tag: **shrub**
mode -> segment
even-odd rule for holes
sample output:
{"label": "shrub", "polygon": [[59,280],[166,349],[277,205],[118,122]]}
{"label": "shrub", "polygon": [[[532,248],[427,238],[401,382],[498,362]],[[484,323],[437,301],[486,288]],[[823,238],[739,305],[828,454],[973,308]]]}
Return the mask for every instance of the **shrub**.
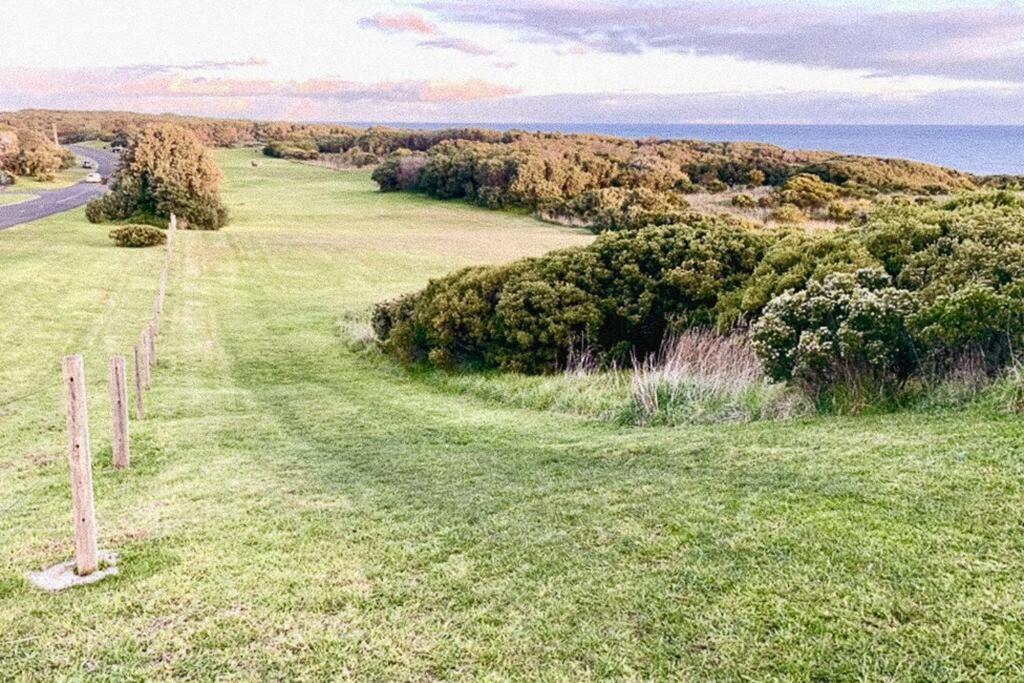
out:
{"label": "shrub", "polygon": [[970,353],[978,355],[987,372],[991,373],[1003,367],[1013,359],[1013,353],[1024,341],[1024,290],[1019,286],[1001,292],[985,284],[970,284],[960,289],[937,297],[918,312],[910,322],[930,352],[930,359],[942,368],[950,368],[963,354]]}
{"label": "shrub", "polygon": [[373,172],[371,178],[379,185],[381,192],[398,191],[409,191],[418,189],[420,173],[427,162],[426,154],[412,152],[408,150],[400,150],[381,163]]}
{"label": "shrub", "polygon": [[673,192],[657,192],[644,188],[627,190],[623,188],[606,188],[597,190],[589,190],[558,208],[552,213],[586,223],[595,232],[626,230],[636,230],[644,227],[670,224],[682,222],[690,215],[689,204],[680,195]]}
{"label": "shrub", "polygon": [[839,201],[832,201],[827,205],[826,214],[829,219],[836,222],[848,222],[853,219],[856,214],[855,209],[846,203]]}
{"label": "shrub", "polygon": [[471,268],[432,282],[419,293],[377,306],[373,323],[386,349],[407,362],[425,361],[438,366],[474,364],[510,370],[536,372],[556,370],[564,364],[572,346],[585,343],[602,362],[625,361],[632,353],[647,354],[658,348],[667,331],[714,323],[719,302],[739,291],[763,253],[769,238],[738,222],[723,218],[692,217],[686,224],[604,233],[590,246],[560,251],[496,268]]}
{"label": "shrub", "polygon": [[319,150],[315,141],[307,138],[290,138],[281,140],[273,140],[263,147],[263,153],[267,156],[276,158],[306,160],[316,159],[319,155]]}
{"label": "shrub", "polygon": [[818,209],[827,205],[839,195],[838,188],[821,180],[818,176],[812,174],[800,173],[787,180],[778,193],[780,205],[790,205],[803,209]]}
{"label": "shrub", "polygon": [[757,201],[749,194],[741,193],[732,197],[731,204],[735,207],[745,209],[753,208],[757,206]]}
{"label": "shrub", "polygon": [[881,264],[857,239],[856,234],[851,232],[817,233],[812,234],[800,231],[784,234],[773,243],[755,269],[744,290],[737,310],[723,310],[723,315],[730,316],[722,320],[720,324],[733,324],[741,318],[750,319],[756,317],[772,298],[788,290],[803,290],[811,280],[821,280],[834,273],[855,271],[861,268],[880,268]]}
{"label": "shrub", "polygon": [[159,245],[166,243],[166,236],[165,232],[153,226],[130,224],[121,226],[109,232],[109,236],[117,246],[122,247],[139,248]]}
{"label": "shrub", "polygon": [[888,276],[878,269],[861,269],[854,273],[839,273],[828,276],[822,281],[813,281],[802,291],[789,291],[772,300],[753,329],[753,342],[769,376],[777,380],[795,380],[810,393],[820,397],[834,392],[842,385],[849,386],[859,384],[883,392],[900,385],[918,368],[919,348],[908,322],[915,309],[915,300],[909,292],[892,287]]}
{"label": "shrub", "polygon": [[783,204],[772,212],[772,219],[779,223],[793,225],[798,225],[806,221],[809,217],[798,207],[791,204]]}
{"label": "shrub", "polygon": [[764,172],[759,169],[755,168],[749,171],[746,175],[746,182],[751,187],[758,187],[764,185],[766,181],[766,176]]}
{"label": "shrub", "polygon": [[132,137],[121,161],[121,165],[114,178],[111,191],[103,197],[92,201],[87,209],[87,217],[93,221],[124,220],[140,213],[166,219],[174,212],[181,220],[182,227],[205,230],[221,228],[227,221],[227,211],[219,196],[221,174],[205,149],[191,132],[181,127],[167,124],[147,128]]}

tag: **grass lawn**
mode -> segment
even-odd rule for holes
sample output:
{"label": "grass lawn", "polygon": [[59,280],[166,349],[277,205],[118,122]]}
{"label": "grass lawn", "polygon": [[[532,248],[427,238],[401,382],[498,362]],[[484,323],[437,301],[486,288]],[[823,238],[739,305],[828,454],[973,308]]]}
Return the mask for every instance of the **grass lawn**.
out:
{"label": "grass lawn", "polygon": [[41,181],[31,177],[19,177],[16,186],[19,191],[36,192],[36,191],[61,189],[76,184],[85,178],[92,171],[81,167],[81,159],[79,159],[73,167],[68,169],[63,169],[57,172],[53,180]]}
{"label": "grass lawn", "polygon": [[111,143],[109,142],[98,140],[90,140],[88,141],[84,141],[76,144],[87,148],[101,150],[111,150]]}
{"label": "grass lawn", "polygon": [[38,195],[20,192],[16,192],[0,191],[0,206],[11,205],[35,199]]}
{"label": "grass lawn", "polygon": [[[110,247],[105,227],[86,224],[80,210],[0,233],[0,670],[0,679],[150,680],[172,678],[265,680],[550,679],[938,680],[1024,677],[1024,420],[978,409],[958,414],[927,413],[680,428],[627,428],[553,409],[517,407],[410,373],[347,340],[352,321],[365,320],[369,306],[465,264],[495,262],[589,240],[586,235],[514,216],[399,194],[377,194],[365,172],[339,173],[272,159],[251,169],[252,151],[218,152],[234,222],[218,234],[179,232],[147,421],[132,424],[133,468],[123,473],[111,469],[106,354],[128,351],[149,313],[162,257],[161,249],[125,250]],[[70,556],[69,493],[59,369],[60,355],[81,351],[86,358],[101,546],[122,554],[120,577],[54,596],[31,589],[23,575]]]}

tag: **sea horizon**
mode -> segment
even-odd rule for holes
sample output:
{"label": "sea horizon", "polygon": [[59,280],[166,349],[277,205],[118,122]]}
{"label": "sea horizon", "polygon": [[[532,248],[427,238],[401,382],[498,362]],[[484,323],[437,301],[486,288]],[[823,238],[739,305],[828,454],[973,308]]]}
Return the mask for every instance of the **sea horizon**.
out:
{"label": "sea horizon", "polygon": [[605,123],[501,122],[333,121],[328,123],[360,127],[383,126],[432,130],[467,127],[506,131],[513,130],[607,135],[626,138],[689,139],[711,142],[756,142],[774,144],[787,149],[812,150],[917,161],[946,167],[981,175],[1024,175],[1024,125],[998,124],[811,124]]}

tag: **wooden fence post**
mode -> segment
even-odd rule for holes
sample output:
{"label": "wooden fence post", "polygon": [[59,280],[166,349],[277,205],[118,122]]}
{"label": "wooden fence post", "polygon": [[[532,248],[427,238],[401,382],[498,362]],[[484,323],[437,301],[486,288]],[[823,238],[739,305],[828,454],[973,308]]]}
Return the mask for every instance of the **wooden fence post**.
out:
{"label": "wooden fence post", "polygon": [[144,381],[143,376],[144,371],[142,366],[144,361],[140,348],[141,344],[136,344],[134,348],[135,393],[136,415],[138,420],[144,419],[144,411],[143,388]]}
{"label": "wooden fence post", "polygon": [[140,344],[142,355],[142,376],[143,388],[148,390],[151,385],[151,374],[149,354],[149,342],[147,338],[147,332],[145,329],[140,336]]}
{"label": "wooden fence post", "polygon": [[80,355],[66,356],[62,363],[67,418],[68,446],[75,534],[75,554],[77,573],[85,577],[98,569],[96,521],[93,495],[92,460],[88,424],[88,417],[83,359]]}
{"label": "wooden fence post", "polygon": [[127,399],[127,385],[125,373],[126,363],[124,356],[112,356],[109,362],[111,404],[113,423],[113,464],[116,469],[128,468],[130,459],[129,427]]}
{"label": "wooden fence post", "polygon": [[151,322],[147,330],[148,348],[148,355],[150,367],[154,369],[157,365],[156,338],[156,324],[155,319]]}

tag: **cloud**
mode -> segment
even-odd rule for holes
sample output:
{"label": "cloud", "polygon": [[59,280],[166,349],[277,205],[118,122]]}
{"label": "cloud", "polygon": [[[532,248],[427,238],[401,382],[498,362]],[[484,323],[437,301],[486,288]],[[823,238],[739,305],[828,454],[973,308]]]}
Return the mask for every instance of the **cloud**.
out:
{"label": "cloud", "polygon": [[454,50],[473,55],[489,56],[495,54],[495,51],[470,41],[458,38],[445,36],[434,39],[418,42],[419,47],[429,47]]}
{"label": "cloud", "polygon": [[419,93],[422,100],[428,102],[467,102],[502,99],[518,93],[517,89],[480,80],[471,80],[463,82],[440,82],[436,81],[425,83]]}
{"label": "cloud", "polygon": [[180,99],[195,98],[286,98],[329,99],[340,102],[368,101],[387,102],[463,102],[507,97],[519,93],[516,88],[480,80],[456,81],[408,80],[373,82],[363,82],[332,78],[323,78],[294,81],[261,79],[211,78],[180,73],[152,73],[132,67],[94,69],[0,69],[0,107],[4,106],[4,99],[60,97],[100,97]]}
{"label": "cloud", "polygon": [[357,24],[364,28],[370,28],[392,33],[415,33],[425,35],[435,35],[439,33],[437,27],[416,14],[409,13],[392,15],[379,13],[373,16],[360,19]]}
{"label": "cloud", "polygon": [[418,43],[419,47],[433,48],[453,50],[472,55],[481,56],[490,56],[495,54],[494,50],[465,39],[450,36],[443,32],[435,25],[430,23],[418,15],[410,13],[392,15],[379,13],[373,16],[360,19],[357,23],[360,27],[376,29],[390,33],[413,33],[435,37]]}
{"label": "cloud", "polygon": [[599,52],[634,54],[657,50],[704,55],[727,55],[749,60],[819,67],[864,70],[881,75],[928,75],[967,79],[1024,82],[1024,9],[1009,3],[985,8],[884,11],[779,2],[752,5],[726,0],[651,5],[600,0],[584,3],[561,0],[524,0],[499,6],[477,2],[428,0],[420,5],[448,21],[503,27],[520,34],[522,38],[583,47]]}

